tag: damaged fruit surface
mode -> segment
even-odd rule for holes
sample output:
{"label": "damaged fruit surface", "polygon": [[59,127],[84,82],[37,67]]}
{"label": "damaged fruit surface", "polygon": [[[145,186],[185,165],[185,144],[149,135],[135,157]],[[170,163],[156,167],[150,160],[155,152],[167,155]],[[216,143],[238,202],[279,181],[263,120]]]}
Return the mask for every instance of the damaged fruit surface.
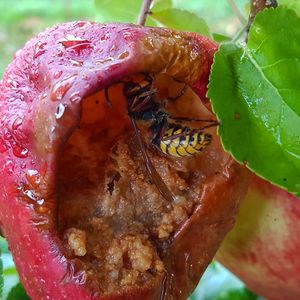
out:
{"label": "damaged fruit surface", "polygon": [[[216,45],[208,39],[192,33],[182,33],[165,29],[141,27],[127,24],[101,24],[85,22],[74,22],[56,26],[32,39],[17,54],[5,73],[0,88],[0,158],[2,187],[0,191],[0,225],[7,239],[23,284],[32,299],[135,299],[184,299],[192,292],[225,235],[232,226],[239,201],[247,188],[247,171],[222,150],[214,125],[199,131],[204,125],[199,119],[212,121],[214,117],[204,104],[209,71]],[[207,136],[207,144],[200,154],[177,156],[168,154],[181,152],[179,144],[172,144],[164,153],[161,143],[171,136],[175,142],[175,126],[183,145],[187,139],[192,142],[192,136],[201,138]],[[132,119],[134,103],[129,106],[128,85],[132,89],[132,85],[139,87],[137,100],[146,99],[151,108],[142,113],[138,104],[134,123]],[[162,128],[157,120],[167,112]],[[145,152],[151,162],[146,164]],[[141,152],[141,142],[146,149]],[[139,128],[135,132],[132,123]],[[146,88],[149,82],[152,90]]]}

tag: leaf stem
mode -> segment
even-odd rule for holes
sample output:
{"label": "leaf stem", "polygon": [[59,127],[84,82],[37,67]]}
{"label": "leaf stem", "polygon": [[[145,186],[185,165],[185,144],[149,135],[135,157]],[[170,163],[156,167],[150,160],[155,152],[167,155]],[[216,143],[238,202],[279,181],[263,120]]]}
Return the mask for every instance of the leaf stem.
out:
{"label": "leaf stem", "polygon": [[247,28],[248,25],[246,24],[241,28],[240,29],[235,35],[232,39],[232,42],[237,42],[245,32],[246,32]]}
{"label": "leaf stem", "polygon": [[245,42],[246,41],[247,43],[248,38],[248,34],[253,21],[256,15],[261,11],[266,8],[277,7],[278,5],[277,0],[250,0],[251,7],[250,12],[249,18],[247,26],[247,33]]}
{"label": "leaf stem", "polygon": [[239,20],[242,25],[246,23],[247,21],[246,19],[240,11],[234,0],[227,0],[228,3],[235,14]]}
{"label": "leaf stem", "polygon": [[144,26],[146,21],[147,15],[148,15],[150,11],[150,7],[152,3],[153,0],[144,0],[141,7],[140,13],[138,19],[137,24]]}

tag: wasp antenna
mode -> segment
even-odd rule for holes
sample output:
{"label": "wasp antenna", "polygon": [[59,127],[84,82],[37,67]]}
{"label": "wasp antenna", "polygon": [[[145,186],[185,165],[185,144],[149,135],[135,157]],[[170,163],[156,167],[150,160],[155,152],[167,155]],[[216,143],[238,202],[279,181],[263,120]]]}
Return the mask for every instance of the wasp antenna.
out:
{"label": "wasp antenna", "polygon": [[212,123],[218,125],[219,125],[219,122],[217,120],[203,119],[194,118],[186,117],[174,117],[170,115],[169,114],[168,118],[173,120],[177,121],[181,122],[179,121],[195,122],[203,122]]}
{"label": "wasp antenna", "polygon": [[108,87],[105,87],[104,91],[105,95],[106,102],[110,109],[112,109],[112,103],[109,97]]}
{"label": "wasp antenna", "polygon": [[220,124],[217,120],[215,123],[204,126],[199,128],[199,130],[201,130],[212,127],[220,125]]}

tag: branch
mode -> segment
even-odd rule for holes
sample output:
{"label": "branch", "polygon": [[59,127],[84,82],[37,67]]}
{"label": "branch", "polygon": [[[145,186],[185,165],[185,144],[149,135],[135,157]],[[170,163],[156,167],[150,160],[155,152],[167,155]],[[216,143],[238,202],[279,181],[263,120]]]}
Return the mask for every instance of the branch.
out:
{"label": "branch", "polygon": [[250,0],[251,4],[251,7],[249,19],[247,26],[247,31],[246,42],[248,38],[248,36],[249,30],[256,15],[261,11],[266,8],[277,7],[278,5],[277,1],[275,0]]}
{"label": "branch", "polygon": [[150,8],[151,5],[153,0],[144,0],[141,8],[137,23],[140,25],[144,26],[146,21],[147,15],[149,14]]}
{"label": "branch", "polygon": [[234,0],[227,0],[228,3],[235,14],[239,20],[242,25],[244,25],[246,22],[246,20],[243,15],[240,11],[236,4]]}

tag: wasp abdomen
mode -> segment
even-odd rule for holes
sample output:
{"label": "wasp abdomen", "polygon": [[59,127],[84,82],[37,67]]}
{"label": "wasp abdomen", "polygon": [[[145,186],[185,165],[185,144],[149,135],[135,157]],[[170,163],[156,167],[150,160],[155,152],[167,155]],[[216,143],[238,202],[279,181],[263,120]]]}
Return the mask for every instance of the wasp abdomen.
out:
{"label": "wasp abdomen", "polygon": [[166,154],[178,157],[186,156],[190,156],[196,154],[200,152],[211,142],[212,136],[209,134],[202,131],[198,129],[192,129],[187,127],[183,127],[176,125],[172,126],[171,124],[164,133],[161,139],[157,140],[156,141],[161,151]]}

